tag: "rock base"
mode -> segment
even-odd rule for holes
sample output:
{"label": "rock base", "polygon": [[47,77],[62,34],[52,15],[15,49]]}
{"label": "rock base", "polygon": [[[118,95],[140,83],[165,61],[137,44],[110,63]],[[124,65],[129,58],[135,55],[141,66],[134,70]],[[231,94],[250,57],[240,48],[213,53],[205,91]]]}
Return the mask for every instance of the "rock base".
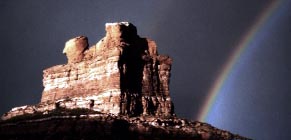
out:
{"label": "rock base", "polygon": [[89,139],[112,140],[121,140],[125,139],[130,140],[203,140],[247,140],[249,139],[230,133],[230,132],[218,129],[208,124],[199,122],[190,122],[184,119],[174,118],[176,117],[164,118],[154,117],[150,116],[136,117],[118,116],[106,114],[86,114],[88,115],[66,116],[54,116],[43,118],[13,122],[4,122],[0,123],[0,136],[4,139],[34,139],[34,138],[50,140],[61,139],[81,139],[85,140]]}

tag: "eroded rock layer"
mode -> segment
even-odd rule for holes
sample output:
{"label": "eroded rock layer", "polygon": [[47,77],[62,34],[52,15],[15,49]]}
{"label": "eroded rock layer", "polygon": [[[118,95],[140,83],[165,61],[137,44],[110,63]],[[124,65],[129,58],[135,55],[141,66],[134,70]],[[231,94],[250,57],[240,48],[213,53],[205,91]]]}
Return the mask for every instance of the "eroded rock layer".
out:
{"label": "eroded rock layer", "polygon": [[[73,108],[79,104],[84,104],[83,107],[106,113],[134,115],[154,115],[169,116],[173,114],[173,106],[169,94],[169,80],[172,60],[167,56],[157,54],[157,47],[154,41],[144,38],[140,38],[137,34],[136,26],[126,22],[119,23],[106,23],[106,36],[94,45],[88,49],[88,39],[82,36],[71,39],[66,44],[64,51],[68,59],[68,64],[55,66],[44,70],[43,80],[44,90],[42,96],[41,103],[56,103],[56,107],[61,106],[68,106],[68,108]],[[67,102],[73,102],[69,106]]]}

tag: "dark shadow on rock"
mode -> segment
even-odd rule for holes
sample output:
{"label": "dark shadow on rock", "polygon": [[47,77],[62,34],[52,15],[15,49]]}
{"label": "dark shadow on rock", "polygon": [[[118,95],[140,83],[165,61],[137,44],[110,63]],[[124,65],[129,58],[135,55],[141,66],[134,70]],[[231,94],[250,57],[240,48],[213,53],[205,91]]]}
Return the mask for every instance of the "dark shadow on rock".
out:
{"label": "dark shadow on rock", "polygon": [[148,50],[148,44],[147,40],[142,38],[139,38],[135,40],[129,40],[127,45],[122,46],[123,50],[122,54],[120,57],[119,64],[118,62],[120,73],[120,84],[122,95],[124,106],[126,107],[126,111],[122,111],[124,115],[125,114],[133,116],[137,116],[141,114],[143,110],[142,107],[142,99],[141,101],[143,73],[145,61],[141,57],[145,55],[146,50]]}

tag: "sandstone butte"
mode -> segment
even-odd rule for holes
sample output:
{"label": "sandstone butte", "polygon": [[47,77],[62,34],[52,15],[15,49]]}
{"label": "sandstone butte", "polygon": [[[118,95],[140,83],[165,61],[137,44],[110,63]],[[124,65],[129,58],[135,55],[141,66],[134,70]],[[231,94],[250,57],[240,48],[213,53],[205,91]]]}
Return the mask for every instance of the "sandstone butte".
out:
{"label": "sandstone butte", "polygon": [[172,60],[169,56],[158,54],[156,43],[150,39],[142,38],[137,35],[137,29],[133,24],[126,22],[121,22],[117,23],[106,23],[105,27],[106,35],[96,44],[90,47],[89,46],[87,37],[83,36],[76,37],[66,42],[63,52],[67,57],[69,63],[55,66],[43,70],[43,84],[44,88],[40,103],[36,105],[29,105],[18,107],[12,109],[1,117],[0,128],[0,139],[94,139],[115,140],[119,139],[150,140],[154,139],[159,140],[241,140],[248,139],[241,136],[233,134],[227,131],[218,129],[208,124],[196,121],[192,122],[185,119],[178,118],[174,112],[174,106],[170,98],[169,89],[170,73]]}

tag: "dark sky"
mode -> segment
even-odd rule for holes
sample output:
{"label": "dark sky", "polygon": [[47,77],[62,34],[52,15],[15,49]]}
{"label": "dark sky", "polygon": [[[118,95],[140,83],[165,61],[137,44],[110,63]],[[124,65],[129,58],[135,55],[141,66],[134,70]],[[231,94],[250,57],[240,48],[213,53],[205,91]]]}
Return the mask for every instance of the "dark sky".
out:
{"label": "dark sky", "polygon": [[[174,102],[176,114],[181,117],[193,120],[197,118],[199,110],[201,109],[209,90],[233,51],[244,35],[253,25],[264,10],[273,0],[223,0],[219,1],[205,0],[145,0],[141,1],[131,0],[108,1],[104,0],[69,0],[0,0],[1,73],[0,106],[0,115],[13,107],[29,104],[39,103],[42,90],[42,70],[54,65],[66,63],[66,58],[62,53],[65,42],[69,39],[81,35],[87,36],[91,45],[96,43],[105,35],[104,26],[105,22],[128,21],[136,25],[140,36],[150,38],[156,41],[160,54],[169,54],[174,60],[170,88],[171,96]],[[282,0],[278,11],[264,25],[253,42],[254,47],[249,49],[245,52],[223,87],[206,121],[218,127],[256,139],[272,140],[277,139],[291,139],[291,61],[290,49],[291,39],[291,2],[287,0]]]}

